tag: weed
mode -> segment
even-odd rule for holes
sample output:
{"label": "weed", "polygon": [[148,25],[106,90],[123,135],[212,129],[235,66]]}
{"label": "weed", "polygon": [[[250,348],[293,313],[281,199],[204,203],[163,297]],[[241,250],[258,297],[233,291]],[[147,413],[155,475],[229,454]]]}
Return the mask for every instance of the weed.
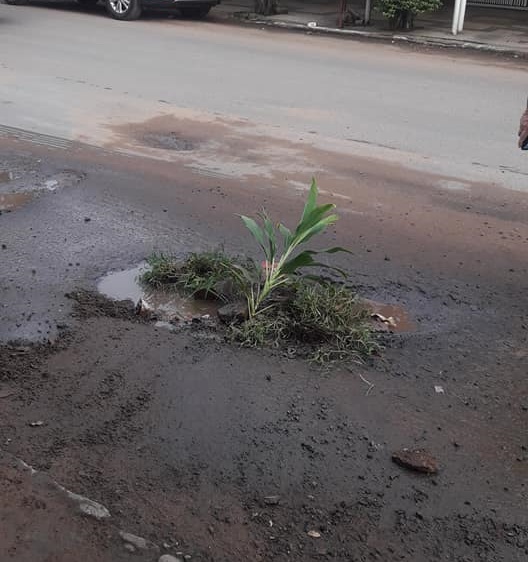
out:
{"label": "weed", "polygon": [[321,283],[303,279],[290,286],[290,297],[279,300],[260,314],[254,316],[240,326],[231,326],[230,331],[231,339],[247,347],[259,347],[265,345],[275,347],[302,347],[311,359],[319,363],[326,363],[338,360],[360,359],[375,353],[379,348],[369,324],[369,313],[359,301],[357,295],[345,286],[327,282]]}
{"label": "weed", "polygon": [[252,262],[243,262],[239,259],[227,256],[224,252],[218,250],[209,252],[191,253],[184,260],[180,261],[173,257],[162,254],[153,254],[147,261],[151,269],[142,275],[141,281],[146,284],[158,288],[176,290],[198,298],[227,300],[228,297],[236,297],[240,292],[239,281],[232,273],[235,267],[244,267],[248,272],[252,271]]}
{"label": "weed", "polygon": [[151,269],[144,272],[141,277],[141,281],[147,285],[157,288],[168,287],[175,287],[179,279],[181,265],[172,257],[162,253],[154,253],[146,260]]}

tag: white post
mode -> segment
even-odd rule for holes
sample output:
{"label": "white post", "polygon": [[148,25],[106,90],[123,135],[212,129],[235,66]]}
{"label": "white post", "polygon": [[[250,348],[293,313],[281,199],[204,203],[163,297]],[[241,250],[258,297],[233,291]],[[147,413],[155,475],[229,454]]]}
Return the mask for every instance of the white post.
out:
{"label": "white post", "polygon": [[453,35],[457,35],[458,31],[458,27],[460,15],[461,4],[462,0],[455,0],[454,10],[453,15],[452,29],[452,33]]}
{"label": "white post", "polygon": [[461,0],[461,4],[459,17],[458,28],[457,27],[458,32],[462,32],[463,31],[465,16],[466,10],[467,0]]}

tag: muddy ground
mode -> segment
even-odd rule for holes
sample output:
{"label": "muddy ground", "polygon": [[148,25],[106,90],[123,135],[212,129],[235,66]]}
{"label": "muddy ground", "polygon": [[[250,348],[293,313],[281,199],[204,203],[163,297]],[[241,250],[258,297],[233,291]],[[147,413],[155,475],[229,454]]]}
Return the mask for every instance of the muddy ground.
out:
{"label": "muddy ground", "polygon": [[[336,201],[342,220],[321,244],[337,242],[353,249],[353,257],[340,257],[362,296],[404,306],[416,325],[415,331],[389,336],[383,354],[364,365],[336,366],[324,371],[276,351],[240,350],[198,326],[175,333],[138,320],[126,305],[110,304],[86,292],[80,307],[71,293],[95,290],[97,280],[109,270],[135,266],[154,249],[172,249],[177,253],[224,244],[231,251],[248,251],[248,241],[235,212],[252,213],[265,203],[271,215],[292,223],[302,204],[304,193],[280,187],[286,182],[308,185],[309,175],[302,165],[285,173],[278,165],[272,177],[197,173],[192,162],[130,155],[78,146],[68,151],[3,138],[2,168],[17,173],[0,185],[3,194],[32,191],[32,198],[0,215],[1,276],[0,442],[7,459],[20,459],[64,487],[105,505],[113,515],[108,522],[87,519],[10,462],[1,462],[3,497],[12,498],[0,510],[2,560],[157,560],[163,550],[192,560],[483,561],[523,561],[528,555],[527,489],[528,461],[528,417],[526,288],[528,232],[525,197],[487,185],[472,185],[458,191],[440,190],[436,178],[371,161],[338,156],[298,145],[296,157],[317,162],[326,199]],[[423,447],[438,459],[441,471],[432,477],[408,471],[391,462],[391,452],[402,447]],[[118,535],[120,529],[145,537],[160,548],[130,552]],[[63,181],[50,188],[49,178]]]}

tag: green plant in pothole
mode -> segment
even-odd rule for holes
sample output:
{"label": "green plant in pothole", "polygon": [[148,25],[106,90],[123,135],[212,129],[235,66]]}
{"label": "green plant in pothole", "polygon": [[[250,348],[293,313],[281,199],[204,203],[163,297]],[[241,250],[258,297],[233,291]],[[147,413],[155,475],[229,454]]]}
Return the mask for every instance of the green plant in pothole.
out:
{"label": "green plant in pothole", "polygon": [[298,354],[308,356],[319,364],[339,360],[357,360],[377,352],[380,348],[372,329],[369,312],[350,288],[328,281],[319,281],[301,278],[290,285],[288,289],[260,314],[256,315],[239,325],[230,326],[229,335],[232,340],[246,347],[257,347],[268,346],[280,348],[294,348]]}
{"label": "green plant in pothole", "polygon": [[259,213],[262,227],[252,218],[241,215],[243,222],[261,248],[265,258],[261,268],[262,274],[261,278],[254,280],[253,271],[249,272],[244,266],[234,265],[233,270],[239,285],[246,295],[250,319],[268,309],[273,303],[267,301],[275,291],[291,282],[299,275],[300,269],[308,267],[321,267],[337,270],[337,268],[318,262],[314,259],[315,255],[325,253],[348,252],[343,248],[337,247],[321,250],[299,249],[315,236],[337,221],[338,216],[332,212],[335,208],[334,204],[317,205],[318,188],[314,178],[300,221],[293,232],[282,223],[274,224],[265,212]]}
{"label": "green plant in pothole", "polygon": [[[226,300],[229,296],[234,297],[239,293],[238,282],[232,274],[234,267],[242,267],[241,260],[227,256],[224,252],[219,250],[207,252],[192,253],[182,260],[178,260],[174,257],[163,254],[153,254],[146,260],[151,269],[142,274],[141,281],[150,286],[161,289],[175,290],[198,298]],[[251,263],[243,264],[251,272]]]}
{"label": "green plant in pothole", "polygon": [[[257,261],[249,258],[231,257],[220,251],[189,254],[183,261],[160,253],[151,256],[148,261],[151,269],[143,274],[142,282],[155,287],[175,290],[199,298],[212,298],[231,302],[217,313],[227,325],[228,339],[247,347],[270,346],[294,349],[296,354],[307,356],[321,364],[337,360],[354,360],[370,355],[380,349],[370,322],[370,313],[350,288],[322,277],[320,268],[338,271],[345,279],[347,274],[334,266],[316,261],[317,254],[331,254],[348,251],[340,247],[318,250],[307,248],[307,243],[337,221],[334,204],[317,204],[318,188],[313,180],[300,220],[293,231],[281,223],[274,223],[264,211],[259,214],[257,220],[246,216],[240,217],[263,252],[263,259]],[[317,268],[314,275],[306,275],[305,268]]]}

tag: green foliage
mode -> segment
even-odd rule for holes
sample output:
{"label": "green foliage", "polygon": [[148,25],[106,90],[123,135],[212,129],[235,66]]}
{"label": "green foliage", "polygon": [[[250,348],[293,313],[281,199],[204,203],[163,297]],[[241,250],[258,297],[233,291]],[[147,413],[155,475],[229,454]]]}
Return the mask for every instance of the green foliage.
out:
{"label": "green foliage", "polygon": [[[406,21],[409,15],[411,23],[414,16],[426,12],[438,10],[442,5],[441,0],[377,0],[377,9],[387,18],[396,23],[396,20]],[[402,18],[402,16],[407,16],[407,18]],[[401,25],[396,26],[401,27]]]}
{"label": "green foliage", "polygon": [[331,204],[317,205],[318,188],[314,179],[300,220],[293,232],[280,222],[276,226],[264,211],[259,215],[261,226],[252,218],[245,216],[240,216],[243,222],[261,248],[265,258],[262,270],[263,282],[259,280],[256,284],[242,268],[236,268],[235,274],[239,280],[239,286],[245,286],[250,318],[267,308],[262,306],[265,300],[269,298],[272,293],[292,280],[299,272],[300,268],[311,267],[331,267],[315,261],[314,256],[321,253],[333,253],[348,250],[338,247],[322,250],[304,250],[297,253],[299,247],[305,244],[314,236],[321,233],[330,225],[337,221],[338,216],[332,212],[336,205]]}
{"label": "green foliage", "polygon": [[171,286],[175,286],[178,281],[180,272],[180,266],[175,258],[162,253],[153,253],[147,260],[150,269],[144,272],[141,277],[141,281],[146,284],[153,287],[158,288]]}
{"label": "green foliage", "polygon": [[369,311],[359,302],[356,294],[346,287],[332,283],[322,283],[301,279],[290,289],[291,293],[289,297],[278,301],[275,307],[269,308],[240,325],[231,327],[231,338],[243,346],[252,347],[270,346],[275,347],[303,349],[316,362],[325,363],[337,360],[359,359],[375,353],[379,348],[369,322]]}
{"label": "green foliage", "polygon": [[[219,290],[219,283],[233,281],[233,286],[229,287],[232,293],[238,291],[232,273],[235,266],[240,267],[240,261],[227,256],[221,251],[210,252],[192,253],[180,262],[173,257],[162,254],[153,254],[147,261],[151,269],[142,275],[141,281],[153,287],[180,291],[201,298],[216,298],[221,299],[225,298],[224,293]],[[244,264],[245,267],[251,270],[250,264]]]}

